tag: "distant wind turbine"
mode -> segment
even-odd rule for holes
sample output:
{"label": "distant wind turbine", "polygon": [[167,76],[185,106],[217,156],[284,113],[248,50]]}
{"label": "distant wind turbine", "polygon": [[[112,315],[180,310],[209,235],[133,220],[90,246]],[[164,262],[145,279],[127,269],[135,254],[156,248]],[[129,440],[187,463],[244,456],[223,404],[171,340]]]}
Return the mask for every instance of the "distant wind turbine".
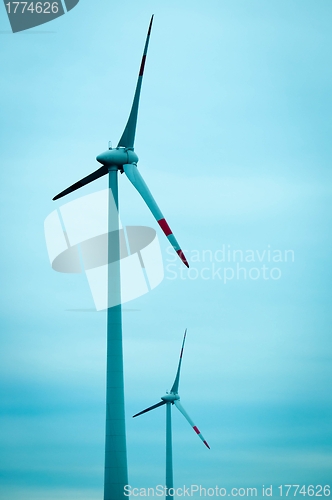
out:
{"label": "distant wind turbine", "polygon": [[143,75],[153,19],[152,15],[148,31],[132,106],[128,120],[122,135],[116,148],[107,151],[97,156],[97,160],[102,166],[98,169],[55,196],[53,200],[61,198],[109,173],[109,232],[108,245],[109,262],[113,262],[108,271],[108,297],[112,298],[111,304],[119,304],[107,309],[107,364],[106,387],[106,426],[105,451],[104,500],[116,500],[124,498],[124,488],[128,483],[125,425],[122,340],[121,284],[120,279],[120,247],[118,214],[114,215],[110,208],[114,199],[118,210],[118,171],[125,174],[129,180],[140,194],[183,263],[189,268],[187,260],[163,215],[141,175],[137,167],[138,157],[134,150],[134,144],[140,95]]}
{"label": "distant wind turbine", "polygon": [[206,447],[210,449],[210,447],[202,434],[187,413],[180,402],[180,397],[178,393],[181,367],[184,347],[187,329],[186,328],[184,335],[180,356],[177,372],[173,385],[169,393],[167,393],[162,397],[160,402],[132,416],[136,417],[166,404],[166,498],[174,498],[174,496],[168,494],[169,490],[173,487],[173,474],[172,451],[172,436],[171,413],[171,406],[174,405],[180,411],[203,442]]}

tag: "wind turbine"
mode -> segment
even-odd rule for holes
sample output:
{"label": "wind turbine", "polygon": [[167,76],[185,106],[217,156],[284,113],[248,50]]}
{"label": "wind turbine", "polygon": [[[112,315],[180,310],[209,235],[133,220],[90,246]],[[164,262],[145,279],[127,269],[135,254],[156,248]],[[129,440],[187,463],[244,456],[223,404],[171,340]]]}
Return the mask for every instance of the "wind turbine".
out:
{"label": "wind turbine", "polygon": [[119,305],[107,308],[107,363],[106,386],[106,426],[105,451],[104,500],[116,500],[124,498],[124,486],[128,484],[125,423],[123,369],[122,336],[122,325],[120,267],[120,246],[118,213],[114,216],[110,209],[113,199],[118,211],[118,172],[124,173],[140,194],[183,263],[189,268],[187,260],[170,228],[139,171],[137,167],[138,157],[134,150],[134,144],[141,87],[153,19],[152,15],[148,31],[132,106],[128,120],[122,135],[116,148],[107,151],[97,156],[97,160],[102,166],[98,169],[55,196],[52,200],[56,200],[109,173],[109,232],[113,236],[108,238],[108,249],[109,261],[113,265],[108,267],[108,297],[112,296],[112,302]]}
{"label": "wind turbine", "polygon": [[160,402],[134,415],[133,418],[143,414],[161,406],[166,405],[166,498],[174,498],[174,494],[169,494],[170,489],[173,488],[173,475],[172,452],[172,437],[171,414],[171,406],[175,405],[189,423],[196,433],[204,443],[206,447],[210,449],[210,447],[198,428],[194,423],[185,410],[180,402],[180,397],[178,392],[179,388],[180,373],[183,353],[187,330],[186,328],[184,335],[176,376],[170,392],[162,397]]}

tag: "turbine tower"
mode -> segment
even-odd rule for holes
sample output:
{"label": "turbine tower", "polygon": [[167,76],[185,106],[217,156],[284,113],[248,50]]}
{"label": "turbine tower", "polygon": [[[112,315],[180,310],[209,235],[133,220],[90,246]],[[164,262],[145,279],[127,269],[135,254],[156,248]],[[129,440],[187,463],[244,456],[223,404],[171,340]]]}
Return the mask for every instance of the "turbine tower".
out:
{"label": "turbine tower", "polygon": [[182,414],[203,442],[207,448],[211,449],[207,442],[197,427],[187,413],[180,402],[180,397],[178,391],[179,387],[180,373],[183,353],[187,330],[186,328],[184,335],[176,376],[170,392],[162,397],[160,402],[132,416],[136,417],[166,404],[166,498],[174,498],[174,494],[169,494],[169,490],[173,488],[173,475],[172,452],[172,436],[171,413],[171,406],[174,405]]}
{"label": "turbine tower", "polygon": [[82,187],[107,174],[109,175],[109,204],[108,223],[109,227],[108,246],[108,263],[113,262],[108,267],[108,298],[107,321],[107,362],[106,385],[106,425],[105,450],[104,500],[118,500],[124,498],[124,486],[128,484],[125,424],[122,340],[121,284],[120,279],[120,245],[118,213],[114,214],[110,208],[114,199],[117,210],[119,206],[118,197],[118,172],[124,173],[140,194],[183,263],[189,268],[187,260],[163,215],[137,168],[138,157],[134,150],[134,144],[141,87],[153,19],[152,15],[148,31],[132,106],[128,120],[122,135],[116,148],[107,151],[97,156],[97,160],[102,166],[92,173],[69,187],[52,199],[56,200]]}

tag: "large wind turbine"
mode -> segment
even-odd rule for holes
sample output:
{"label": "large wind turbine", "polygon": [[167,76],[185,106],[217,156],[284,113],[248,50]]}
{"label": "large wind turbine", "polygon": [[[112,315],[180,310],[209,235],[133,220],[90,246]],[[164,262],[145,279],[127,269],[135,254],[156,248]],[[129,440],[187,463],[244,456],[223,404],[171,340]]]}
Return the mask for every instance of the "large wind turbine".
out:
{"label": "large wind turbine", "polygon": [[180,402],[180,397],[178,392],[179,388],[180,373],[183,353],[187,330],[186,328],[184,335],[176,376],[170,392],[163,396],[160,402],[132,416],[136,417],[166,404],[166,498],[174,498],[174,495],[168,493],[171,488],[173,488],[173,475],[172,452],[172,437],[171,414],[171,406],[174,405],[180,411],[203,442],[207,448],[211,449],[207,442],[197,427],[187,413]]}
{"label": "large wind turbine", "polygon": [[116,500],[124,498],[124,486],[128,484],[125,426],[122,340],[122,322],[120,280],[120,250],[118,214],[111,213],[111,198],[113,198],[118,210],[118,171],[124,173],[140,194],[183,263],[189,268],[187,260],[170,228],[151,193],[137,168],[138,157],[134,150],[134,143],[141,87],[153,19],[152,15],[148,31],[132,106],[128,120],[122,135],[116,148],[107,151],[97,156],[97,160],[102,166],[98,169],[55,196],[52,200],[56,200],[109,173],[109,229],[113,234],[108,240],[108,247],[109,261],[113,265],[109,266],[108,279],[108,297],[112,297],[112,303],[119,304],[107,309],[107,364],[106,387],[106,422],[105,455],[104,500]]}

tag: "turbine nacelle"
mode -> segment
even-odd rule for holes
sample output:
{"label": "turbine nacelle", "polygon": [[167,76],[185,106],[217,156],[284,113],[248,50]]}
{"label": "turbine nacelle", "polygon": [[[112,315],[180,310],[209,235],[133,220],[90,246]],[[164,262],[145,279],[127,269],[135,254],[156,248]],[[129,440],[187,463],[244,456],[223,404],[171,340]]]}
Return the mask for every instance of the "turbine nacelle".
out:
{"label": "turbine nacelle", "polygon": [[171,393],[167,393],[165,396],[161,397],[162,400],[168,403],[174,403],[175,400],[180,400],[180,396],[177,394]]}
{"label": "turbine nacelle", "polygon": [[110,149],[100,154],[95,159],[100,163],[105,166],[116,166],[121,167],[126,164],[133,164],[138,162],[138,157],[132,148],[118,147],[114,149]]}

